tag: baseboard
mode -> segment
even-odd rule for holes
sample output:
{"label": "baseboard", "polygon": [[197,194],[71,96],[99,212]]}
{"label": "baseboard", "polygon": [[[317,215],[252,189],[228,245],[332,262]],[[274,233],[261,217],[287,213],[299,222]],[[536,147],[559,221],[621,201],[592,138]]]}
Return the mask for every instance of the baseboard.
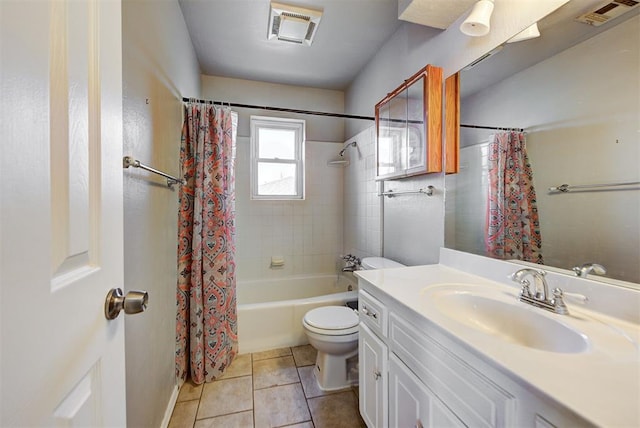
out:
{"label": "baseboard", "polygon": [[178,398],[179,390],[179,386],[175,385],[169,401],[161,424],[161,428],[168,428],[173,411]]}

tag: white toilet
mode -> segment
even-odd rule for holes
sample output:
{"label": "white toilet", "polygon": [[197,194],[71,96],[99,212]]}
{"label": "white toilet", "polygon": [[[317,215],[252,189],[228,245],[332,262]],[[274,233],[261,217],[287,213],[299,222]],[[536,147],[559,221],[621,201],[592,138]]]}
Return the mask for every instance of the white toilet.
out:
{"label": "white toilet", "polygon": [[[357,312],[345,306],[326,306],[310,310],[303,318],[303,326],[310,343],[317,351],[317,357],[314,372],[319,388],[326,391],[341,389],[357,382],[357,375],[349,375],[348,364],[349,360],[356,356],[358,352],[358,328],[359,320]],[[371,257],[362,259],[361,266],[366,270],[400,267],[404,265],[382,257]]]}

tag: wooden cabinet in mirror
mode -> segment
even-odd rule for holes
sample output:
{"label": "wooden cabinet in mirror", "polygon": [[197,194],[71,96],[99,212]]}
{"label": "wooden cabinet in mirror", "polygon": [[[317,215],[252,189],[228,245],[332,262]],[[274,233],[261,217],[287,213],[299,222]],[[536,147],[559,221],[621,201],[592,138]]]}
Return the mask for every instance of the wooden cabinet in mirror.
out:
{"label": "wooden cabinet in mirror", "polygon": [[376,151],[377,166],[376,179],[381,180],[406,177],[442,171],[442,69],[428,64],[375,105],[377,142]]}

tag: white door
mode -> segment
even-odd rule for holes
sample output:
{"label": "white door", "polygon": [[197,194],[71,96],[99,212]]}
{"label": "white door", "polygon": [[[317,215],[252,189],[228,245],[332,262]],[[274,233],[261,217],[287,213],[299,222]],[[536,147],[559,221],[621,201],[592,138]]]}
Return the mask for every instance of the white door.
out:
{"label": "white door", "polygon": [[123,286],[121,6],[118,0],[29,1],[19,0],[0,0],[0,275],[1,283],[0,426],[122,426],[126,425],[124,361],[124,316],[107,322],[103,310],[106,293],[112,288]]}

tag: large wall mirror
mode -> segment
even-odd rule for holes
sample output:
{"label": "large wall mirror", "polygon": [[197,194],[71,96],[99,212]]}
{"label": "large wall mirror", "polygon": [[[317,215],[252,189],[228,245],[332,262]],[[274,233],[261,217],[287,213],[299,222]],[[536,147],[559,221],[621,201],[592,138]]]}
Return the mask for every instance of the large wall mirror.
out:
{"label": "large wall mirror", "polygon": [[[460,73],[460,172],[446,177],[445,245],[449,248],[488,256],[487,225],[491,225],[489,190],[496,135],[511,127],[516,135],[521,128],[532,174],[533,193],[521,194],[521,199],[534,199],[539,226],[540,259],[546,266],[568,269],[587,263],[599,263],[607,269],[604,277],[591,273],[588,277],[628,286],[640,284],[640,41],[640,6],[599,27],[576,22],[574,18],[585,12],[586,1],[571,1],[538,23],[541,37],[515,43],[508,43],[479,63]],[[503,259],[520,259],[524,257],[505,252]],[[564,192],[557,187],[568,185]]]}

